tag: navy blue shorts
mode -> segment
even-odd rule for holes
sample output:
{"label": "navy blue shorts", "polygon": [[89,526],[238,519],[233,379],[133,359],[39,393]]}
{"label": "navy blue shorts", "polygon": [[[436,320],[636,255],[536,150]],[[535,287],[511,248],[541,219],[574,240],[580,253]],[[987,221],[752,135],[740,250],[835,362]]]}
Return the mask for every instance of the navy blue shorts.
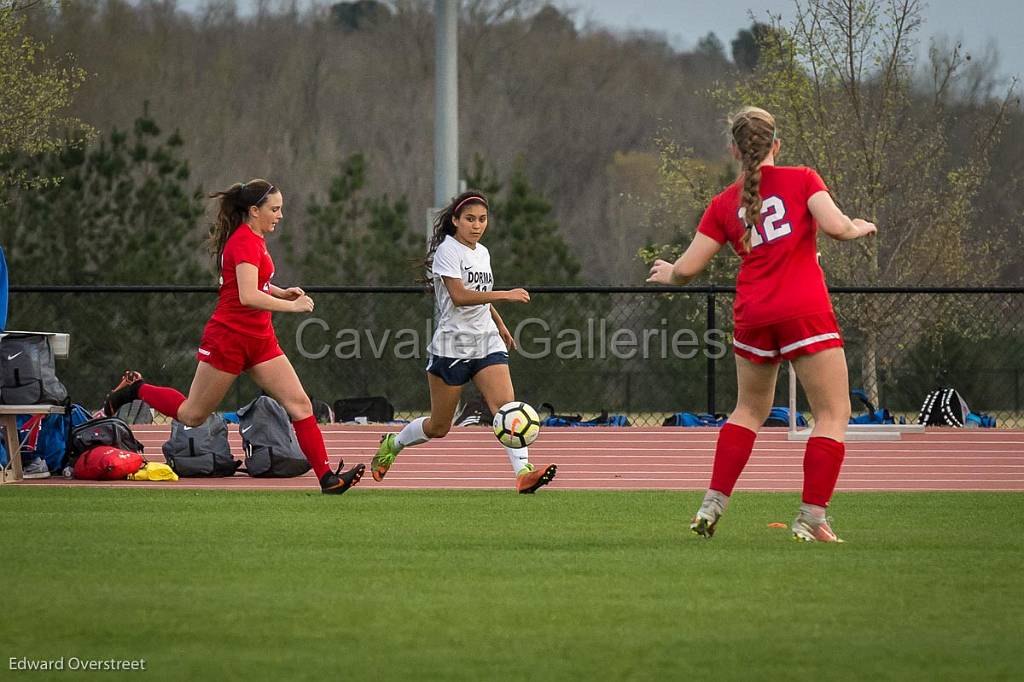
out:
{"label": "navy blue shorts", "polygon": [[440,378],[447,384],[453,386],[461,386],[469,382],[476,373],[489,366],[496,365],[508,365],[508,352],[494,352],[483,358],[467,359],[458,359],[439,356],[433,356],[427,367],[428,372]]}

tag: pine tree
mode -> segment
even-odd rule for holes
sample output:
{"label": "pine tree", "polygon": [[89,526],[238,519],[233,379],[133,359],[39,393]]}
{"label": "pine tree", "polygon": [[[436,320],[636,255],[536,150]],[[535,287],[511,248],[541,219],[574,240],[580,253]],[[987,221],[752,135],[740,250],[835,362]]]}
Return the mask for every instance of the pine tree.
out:
{"label": "pine tree", "polygon": [[515,165],[505,187],[493,170],[489,170],[484,160],[478,156],[474,160],[474,168],[467,178],[468,185],[484,192],[490,200],[491,223],[483,239],[491,254],[492,268],[498,281],[505,285],[564,285],[578,283],[581,266],[560,233],[558,224],[551,216],[552,206],[530,183],[520,162]]}
{"label": "pine tree", "polygon": [[[0,204],[5,205],[6,218],[0,226],[0,236],[7,252],[12,284],[80,285],[141,284],[213,284],[212,273],[205,268],[200,221],[204,207],[199,189],[188,190],[189,166],[180,156],[184,141],[177,132],[165,135],[146,111],[128,132],[114,130],[91,143],[80,137],[66,137],[59,148],[33,154],[11,153],[0,159],[0,168],[29,177],[59,178],[59,183],[0,187]],[[150,381],[175,383],[195,370],[194,346],[212,303],[212,295],[173,293],[151,295],[82,293],[59,295],[21,292],[11,295],[11,328],[50,329],[71,332],[74,348],[74,372],[62,377],[73,397],[85,401],[113,383],[125,367],[141,367]]]}
{"label": "pine tree", "polygon": [[366,160],[362,154],[353,154],[342,162],[338,174],[331,179],[325,201],[311,196],[301,239],[292,233],[282,235],[288,263],[296,269],[299,280],[308,284],[355,285],[399,285],[412,283],[416,276],[415,260],[423,254],[422,238],[418,238],[410,228],[408,203],[403,197],[393,201],[386,196],[364,197],[363,192],[366,185]]}
{"label": "pine tree", "polygon": [[201,262],[199,221],[204,211],[199,189],[188,190],[189,166],[180,156],[183,140],[177,131],[165,136],[146,112],[136,120],[131,133],[114,130],[92,145],[82,138],[66,138],[60,148],[31,155],[12,153],[0,160],[0,168],[15,174],[59,178],[59,182],[38,188],[0,187],[0,204],[6,205],[7,219],[0,228],[14,282],[40,284],[130,284],[207,283]]}

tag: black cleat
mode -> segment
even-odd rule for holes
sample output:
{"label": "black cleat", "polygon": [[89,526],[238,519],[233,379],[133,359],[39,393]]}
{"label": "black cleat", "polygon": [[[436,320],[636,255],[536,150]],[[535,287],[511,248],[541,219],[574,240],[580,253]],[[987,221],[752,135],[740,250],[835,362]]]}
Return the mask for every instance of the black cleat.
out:
{"label": "black cleat", "polygon": [[115,415],[122,406],[138,399],[138,393],[139,389],[143,384],[142,376],[139,372],[132,370],[126,370],[119,384],[105,397],[103,405],[103,414],[109,417]]}
{"label": "black cleat", "polygon": [[361,463],[357,464],[347,471],[341,472],[342,462],[336,472],[329,472],[324,474],[320,480],[321,492],[325,494],[339,495],[344,493],[359,482],[365,470],[365,465]]}

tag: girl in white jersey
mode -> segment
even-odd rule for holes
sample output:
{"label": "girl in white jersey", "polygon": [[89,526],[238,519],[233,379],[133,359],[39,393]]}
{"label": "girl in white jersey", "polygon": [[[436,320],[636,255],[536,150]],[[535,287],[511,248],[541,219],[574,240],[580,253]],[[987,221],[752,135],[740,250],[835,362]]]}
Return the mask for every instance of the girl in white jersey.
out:
{"label": "girl in white jersey", "polygon": [[[434,289],[438,325],[429,347],[430,359],[426,370],[431,399],[431,416],[415,419],[399,433],[384,435],[371,465],[373,478],[381,482],[402,449],[448,435],[464,384],[473,380],[492,412],[515,398],[508,365],[508,350],[515,347],[514,339],[492,304],[500,301],[527,303],[531,299],[526,289],[494,292],[489,251],[479,242],[488,226],[488,201],[481,192],[472,190],[459,195],[437,216],[426,262]],[[535,467],[528,462],[528,448],[505,448],[516,477],[518,493],[532,493],[553,479],[557,469],[553,464]]]}

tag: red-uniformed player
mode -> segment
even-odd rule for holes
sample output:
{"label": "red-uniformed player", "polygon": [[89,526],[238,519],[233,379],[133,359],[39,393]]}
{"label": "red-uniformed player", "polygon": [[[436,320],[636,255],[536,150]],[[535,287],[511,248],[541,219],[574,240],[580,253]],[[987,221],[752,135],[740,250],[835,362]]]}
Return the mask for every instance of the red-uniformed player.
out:
{"label": "red-uniformed player", "polygon": [[103,411],[110,416],[130,400],[141,399],[160,412],[188,426],[200,426],[217,407],[238,375],[244,372],[285,408],[293,423],[299,446],[311,465],[325,494],[341,494],[359,481],[365,467],[361,463],[347,471],[331,471],[323,436],[314,416],[312,406],[291,364],[279,345],[270,319],[273,312],[311,313],[314,301],[299,287],[281,289],[271,283],[275,268],[266,246],[265,235],[272,233],[283,216],[283,197],[279,189],[264,179],[255,179],[209,195],[220,200],[218,216],[210,232],[209,246],[221,269],[219,301],[205,328],[197,352],[198,366],[187,398],[175,389],[145,383],[137,371],[127,371],[118,387],[107,396]]}
{"label": "red-uniformed player", "polygon": [[760,108],[746,107],[730,117],[730,152],[741,164],[741,174],[736,182],[714,198],[702,218],[693,242],[675,264],[659,260],[652,266],[648,283],[686,284],[702,270],[726,242],[741,256],[734,310],[734,351],[736,356],[738,388],[737,405],[719,435],[709,489],[690,526],[694,533],[710,538],[749,457],[759,428],[765,421],[772,406],[780,361],[790,359],[806,392],[814,419],[814,428],[805,452],[802,506],[791,528],[795,538],[807,541],[839,542],[825,515],[845,454],[844,438],[851,411],[846,361],[839,329],[817,257],[816,239],[818,226],[834,239],[851,240],[877,232],[874,223],[849,218],[837,207],[820,176],[811,168],[775,166],[780,145],[773,116]]}

